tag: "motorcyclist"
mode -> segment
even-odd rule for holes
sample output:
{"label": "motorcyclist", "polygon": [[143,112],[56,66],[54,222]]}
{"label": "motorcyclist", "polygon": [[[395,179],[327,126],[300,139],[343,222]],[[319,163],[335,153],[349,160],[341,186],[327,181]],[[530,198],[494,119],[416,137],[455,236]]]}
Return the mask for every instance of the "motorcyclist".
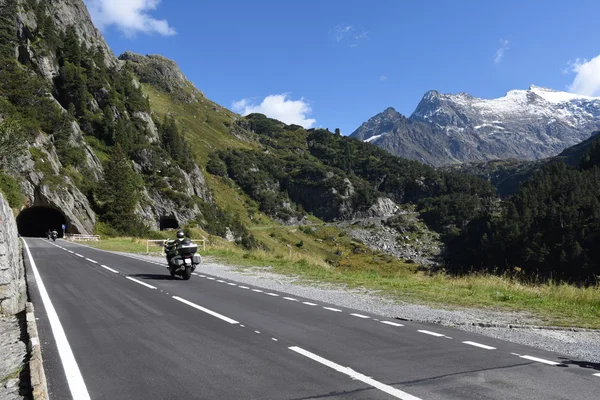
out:
{"label": "motorcyclist", "polygon": [[53,229],[51,232],[51,237],[54,239],[58,238],[58,231],[57,233],[56,229]]}
{"label": "motorcyclist", "polygon": [[178,230],[176,234],[176,239],[174,240],[169,240],[165,242],[165,251],[167,259],[167,262],[170,263],[171,258],[175,255],[172,251],[179,243],[183,242],[185,238],[185,234],[182,230]]}

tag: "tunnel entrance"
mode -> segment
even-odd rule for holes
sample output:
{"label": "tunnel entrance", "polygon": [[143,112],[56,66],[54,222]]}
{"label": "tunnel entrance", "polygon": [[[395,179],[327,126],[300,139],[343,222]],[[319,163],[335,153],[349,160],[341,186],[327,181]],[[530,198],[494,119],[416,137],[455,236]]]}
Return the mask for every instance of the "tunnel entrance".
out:
{"label": "tunnel entrance", "polygon": [[67,221],[60,211],[51,207],[34,206],[24,209],[17,217],[17,225],[19,234],[24,237],[46,237],[46,231],[54,229],[59,233],[59,237],[62,237],[62,231],[61,227],[63,224],[67,225]]}
{"label": "tunnel entrance", "polygon": [[159,224],[160,230],[177,229],[179,228],[179,224],[177,219],[173,216],[162,216],[160,219]]}

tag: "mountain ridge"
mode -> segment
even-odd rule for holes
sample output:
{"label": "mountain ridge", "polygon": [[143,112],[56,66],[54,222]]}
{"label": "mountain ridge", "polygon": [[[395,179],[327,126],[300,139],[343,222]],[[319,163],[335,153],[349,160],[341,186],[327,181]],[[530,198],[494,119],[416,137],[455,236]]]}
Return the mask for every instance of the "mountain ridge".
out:
{"label": "mountain ridge", "polygon": [[410,116],[406,117],[389,108],[365,122],[349,136],[361,140],[367,140],[397,155],[421,161],[436,166],[460,163],[504,159],[534,160],[556,155],[566,148],[588,138],[592,132],[600,129],[600,98],[577,95],[532,85],[527,90],[510,90],[505,96],[493,99],[483,99],[474,97],[468,93],[446,94],[431,90],[426,93]]}

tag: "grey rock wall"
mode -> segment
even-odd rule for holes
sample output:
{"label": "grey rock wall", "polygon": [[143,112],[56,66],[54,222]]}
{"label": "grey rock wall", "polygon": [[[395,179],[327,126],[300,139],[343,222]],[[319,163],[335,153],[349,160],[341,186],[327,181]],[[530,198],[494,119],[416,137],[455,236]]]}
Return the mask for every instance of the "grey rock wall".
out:
{"label": "grey rock wall", "polygon": [[26,283],[24,273],[24,269],[21,257],[21,251],[15,218],[11,209],[1,193],[0,196],[0,314],[13,315],[24,310],[26,299]]}

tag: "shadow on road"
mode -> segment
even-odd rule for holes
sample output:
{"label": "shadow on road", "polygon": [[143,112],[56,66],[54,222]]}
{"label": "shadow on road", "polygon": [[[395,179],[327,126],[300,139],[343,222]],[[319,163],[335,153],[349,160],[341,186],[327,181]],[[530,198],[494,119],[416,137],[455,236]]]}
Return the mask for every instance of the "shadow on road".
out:
{"label": "shadow on road", "polygon": [[589,362],[583,361],[579,361],[571,360],[567,358],[563,357],[559,357],[559,359],[561,359],[563,364],[568,365],[578,366],[582,368],[591,369],[595,370],[600,371],[600,363]]}
{"label": "shadow on road", "polygon": [[171,275],[155,274],[135,274],[131,275],[127,275],[133,278],[138,278],[144,280],[171,280],[178,279],[170,276]]}

